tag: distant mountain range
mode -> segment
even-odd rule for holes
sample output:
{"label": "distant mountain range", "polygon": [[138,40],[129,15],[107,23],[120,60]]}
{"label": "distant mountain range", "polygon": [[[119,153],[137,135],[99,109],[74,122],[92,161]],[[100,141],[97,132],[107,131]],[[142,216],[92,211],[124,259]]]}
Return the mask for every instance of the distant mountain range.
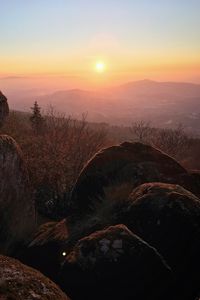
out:
{"label": "distant mountain range", "polygon": [[49,94],[43,96],[32,93],[27,94],[25,93],[15,99],[11,99],[16,109],[29,109],[35,99],[38,101],[41,107],[45,108],[49,104],[53,105],[58,111],[63,112],[67,114],[71,114],[76,117],[80,117],[83,112],[88,112],[88,120],[98,122],[105,122],[120,125],[129,125],[133,122],[140,120],[147,120],[152,122],[154,126],[167,127],[173,126],[177,123],[183,123],[188,129],[200,131],[200,85],[191,83],[163,82],[157,82],[149,80],[143,80],[141,81],[136,81],[112,88],[99,91],[88,91],[75,89],[63,91],[59,91]]}

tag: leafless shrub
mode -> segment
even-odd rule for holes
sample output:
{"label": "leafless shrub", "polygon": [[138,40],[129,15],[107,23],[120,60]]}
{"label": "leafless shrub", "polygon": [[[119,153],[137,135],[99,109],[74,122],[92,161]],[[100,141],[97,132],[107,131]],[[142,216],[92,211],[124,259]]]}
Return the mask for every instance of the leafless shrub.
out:
{"label": "leafless shrub", "polygon": [[[41,199],[50,205],[50,211],[55,210],[55,205],[62,210],[66,211],[65,207],[67,199],[73,185],[85,163],[101,148],[106,144],[107,135],[105,131],[89,129],[85,114],[80,121],[72,118],[72,117],[56,113],[51,106],[45,118],[46,129],[43,135],[37,138],[36,142],[31,146],[37,148],[29,153],[28,159],[34,185],[37,187],[36,193],[36,197],[42,205],[44,207],[43,203],[41,203]],[[35,156],[37,152],[37,157]]]}
{"label": "leafless shrub", "polygon": [[[93,155],[106,144],[107,134],[105,130],[99,130],[95,131],[89,128],[86,119],[87,115],[83,114],[80,121],[68,116],[67,117],[63,114],[59,114],[55,112],[54,108],[50,107],[45,118],[46,130],[39,142],[41,145],[41,154],[44,156],[42,160],[49,164],[44,166],[45,172],[44,176],[51,177],[52,182],[57,190],[64,190],[68,189],[72,186],[83,166],[91,157]],[[46,170],[49,169],[48,174]]]}
{"label": "leafless shrub", "polygon": [[163,129],[157,130],[153,137],[152,141],[152,145],[153,145],[165,152],[171,156],[176,158],[180,160],[184,157],[189,148],[190,144],[189,142],[189,138],[185,132],[184,127],[180,124],[174,129]]}
{"label": "leafless shrub", "polygon": [[141,120],[141,121],[133,123],[132,122],[132,127],[131,125],[130,130],[133,135],[133,137],[134,141],[146,143],[150,142],[152,137],[153,132],[153,128],[151,126],[150,122],[148,122]]}
{"label": "leafless shrub", "polygon": [[[35,197],[43,212],[49,208],[49,211],[56,210],[55,205],[61,207],[66,202],[71,189],[79,173],[87,161],[99,150],[107,145],[107,133],[105,129],[92,129],[87,122],[87,115],[83,114],[81,120],[74,119],[70,116],[56,112],[54,108],[50,106],[47,111],[43,115],[45,127],[41,134],[37,135],[33,132],[29,119],[29,115],[18,113],[11,113],[5,125],[0,132],[8,134],[15,138],[20,145],[27,163],[33,189],[35,192]],[[44,203],[48,203],[48,207],[44,207]]]}
{"label": "leafless shrub", "polygon": [[133,136],[132,140],[149,144],[163,151],[169,155],[179,160],[181,160],[184,156],[188,150],[190,145],[188,136],[186,133],[184,128],[182,124],[178,124],[174,129],[160,129],[152,127],[150,122],[141,121],[132,124],[130,128],[130,132],[131,132]]}

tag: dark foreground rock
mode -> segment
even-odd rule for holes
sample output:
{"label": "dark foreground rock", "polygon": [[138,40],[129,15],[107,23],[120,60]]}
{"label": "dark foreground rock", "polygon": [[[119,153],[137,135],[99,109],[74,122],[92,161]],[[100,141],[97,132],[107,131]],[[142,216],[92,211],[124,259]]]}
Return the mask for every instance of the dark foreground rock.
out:
{"label": "dark foreground rock", "polygon": [[0,228],[0,253],[8,255],[12,254],[15,248],[22,243],[28,238],[35,228],[35,213],[34,204],[32,200],[29,184],[28,174],[27,171],[22,153],[16,142],[10,137],[2,134],[0,137],[0,221],[1,219]]}
{"label": "dark foreground rock", "polygon": [[176,161],[162,152],[150,146],[139,143],[133,143],[125,142],[118,146],[115,146],[104,149],[95,155],[84,168],[78,178],[72,193],[71,202],[72,210],[74,214],[85,215],[94,209],[96,202],[103,198],[109,199],[109,196],[115,194],[116,198],[120,197],[126,199],[134,187],[146,182],[158,182],[179,183],[179,177],[184,177],[184,182],[189,173]]}
{"label": "dark foreground rock", "polygon": [[33,269],[22,264],[18,261],[14,259],[3,256],[0,256],[0,299],[5,300],[33,300],[37,299],[48,300],[69,300],[69,298],[62,292],[58,286],[57,286],[51,281],[46,277],[39,272]]}
{"label": "dark foreground rock", "polygon": [[[138,192],[141,188],[142,198],[147,197],[148,200],[141,207],[136,204],[138,195],[133,192],[130,197],[124,198],[124,193],[117,195],[118,189],[111,188],[109,197],[99,202],[96,206],[86,218],[80,218],[71,227],[70,218],[66,224],[66,220],[51,225],[51,223],[41,227],[25,251],[22,256],[22,261],[40,270],[52,279],[57,280],[63,252],[67,254],[78,240],[96,231],[112,225],[120,224],[121,223],[126,225],[140,236],[159,250],[176,270],[177,274],[184,273],[187,267],[188,261],[191,260],[191,271],[198,258],[198,233],[196,230],[199,226],[199,200],[189,192],[182,188],[175,185],[170,185],[159,183],[154,184],[138,186]],[[195,245],[192,253],[189,253],[193,238],[195,238]],[[144,233],[139,225],[144,220]],[[163,217],[163,222],[164,226],[159,226],[159,223]],[[144,189],[145,186],[149,187],[149,192]],[[63,244],[67,245],[63,250]],[[194,251],[196,247],[197,251],[195,255]],[[196,278],[196,272],[192,275]],[[179,171],[183,172],[181,166]],[[190,243],[187,247],[184,244]],[[164,204],[159,206],[160,202]],[[168,209],[171,204],[171,210]]]}
{"label": "dark foreground rock", "polygon": [[0,126],[2,126],[5,120],[9,113],[9,108],[8,104],[7,99],[0,90]]}
{"label": "dark foreground rock", "polygon": [[53,280],[57,282],[59,274],[61,263],[63,259],[63,245],[66,241],[68,237],[68,231],[66,221],[65,219],[59,222],[51,222],[41,225],[34,235],[31,242],[26,245],[19,252],[17,256],[18,259],[27,265],[31,266],[40,271],[47,276]]}
{"label": "dark foreground rock", "polygon": [[[68,257],[64,262],[61,285],[76,299],[112,299],[107,280],[113,289],[117,286],[115,295],[116,299],[128,299],[129,288],[131,285],[130,278],[135,278],[135,272],[125,283],[122,278],[127,276],[121,264],[109,264],[104,258],[97,256],[96,264],[87,266],[88,258],[83,257],[78,244],[88,244],[87,239],[91,240],[92,249],[98,245],[97,238],[93,233],[111,225],[124,224],[132,231],[158,250],[163,256],[175,273],[176,283],[173,287],[173,295],[167,295],[167,300],[171,299],[191,300],[195,299],[199,285],[200,271],[199,255],[200,251],[200,237],[199,232],[200,216],[199,199],[185,189],[173,184],[153,183],[139,184],[146,182],[157,180],[165,182],[179,182],[190,189],[194,189],[198,195],[199,186],[194,182],[199,180],[199,174],[190,174],[174,160],[158,150],[142,144],[123,143],[122,145],[105,149],[94,157],[83,170],[78,179],[72,194],[72,210],[75,217],[56,223],[49,223],[41,227],[29,245],[23,258],[26,263],[40,270],[58,282],[60,275],[60,268],[63,262],[63,256]],[[153,294],[159,290],[155,288],[155,281],[153,280],[152,287],[152,296],[140,295],[136,287],[134,298],[139,299],[156,299],[157,295]],[[145,273],[141,273],[146,280],[144,285],[148,286]],[[129,265],[127,261],[122,257],[123,264]],[[149,269],[154,272],[154,262]],[[86,266],[82,267],[82,259],[86,262]],[[108,273],[108,277],[105,276],[104,269]],[[127,249],[127,257],[131,256]],[[71,261],[71,257],[78,258]],[[113,273],[114,280],[110,280]],[[82,286],[83,281],[87,289]],[[120,272],[125,275],[120,277]],[[98,289],[98,294],[93,292]],[[100,285],[106,287],[100,289]],[[134,186],[138,187],[133,191]],[[95,249],[94,253],[99,253]],[[80,290],[76,287],[80,285]],[[87,287],[91,284],[92,288]],[[81,294],[85,296],[80,298]]]}
{"label": "dark foreground rock", "polygon": [[157,251],[131,232],[128,228],[123,225],[113,226],[101,231],[98,231],[78,241],[74,248],[66,257],[63,263],[60,281],[62,289],[68,292],[69,296],[74,300],[83,299],[92,300],[113,299],[117,300],[134,299],[140,300],[147,299],[169,299],[171,280],[172,282],[172,275],[170,269]]}
{"label": "dark foreground rock", "polygon": [[123,222],[131,229],[158,250],[164,257],[175,273],[177,281],[177,291],[179,286],[182,295],[181,299],[195,299],[200,285],[200,202],[198,198],[191,193],[180,186],[160,183],[148,183],[140,186],[131,193],[126,204],[124,202],[119,218]]}

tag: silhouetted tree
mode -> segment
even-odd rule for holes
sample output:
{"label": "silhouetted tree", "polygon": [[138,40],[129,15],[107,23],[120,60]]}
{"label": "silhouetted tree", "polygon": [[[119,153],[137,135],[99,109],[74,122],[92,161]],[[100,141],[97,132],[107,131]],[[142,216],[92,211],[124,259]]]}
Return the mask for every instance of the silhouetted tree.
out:
{"label": "silhouetted tree", "polygon": [[30,118],[32,128],[36,135],[37,134],[41,134],[44,128],[44,120],[41,114],[41,109],[37,102],[38,101],[35,101],[33,107],[31,107],[32,113],[31,117]]}

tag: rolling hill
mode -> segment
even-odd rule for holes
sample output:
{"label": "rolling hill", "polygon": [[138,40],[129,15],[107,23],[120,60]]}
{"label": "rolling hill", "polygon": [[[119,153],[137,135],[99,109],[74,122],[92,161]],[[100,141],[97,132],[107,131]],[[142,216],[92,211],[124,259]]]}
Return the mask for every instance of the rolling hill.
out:
{"label": "rolling hill", "polygon": [[75,117],[80,117],[83,112],[87,112],[89,121],[102,122],[106,122],[111,124],[124,125],[128,125],[133,122],[140,120],[146,120],[150,121],[156,126],[164,127],[168,126],[170,127],[181,122],[190,130],[200,130],[200,85],[197,84],[176,82],[159,82],[148,80],[141,80],[132,82],[111,88],[97,91],[91,91],[75,89],[60,91],[44,95],[31,95],[24,92],[19,96],[14,99],[12,95],[10,99],[11,108],[18,109],[29,110],[33,102],[37,100],[42,108],[46,108],[50,104],[54,106],[58,111],[73,115]]}

